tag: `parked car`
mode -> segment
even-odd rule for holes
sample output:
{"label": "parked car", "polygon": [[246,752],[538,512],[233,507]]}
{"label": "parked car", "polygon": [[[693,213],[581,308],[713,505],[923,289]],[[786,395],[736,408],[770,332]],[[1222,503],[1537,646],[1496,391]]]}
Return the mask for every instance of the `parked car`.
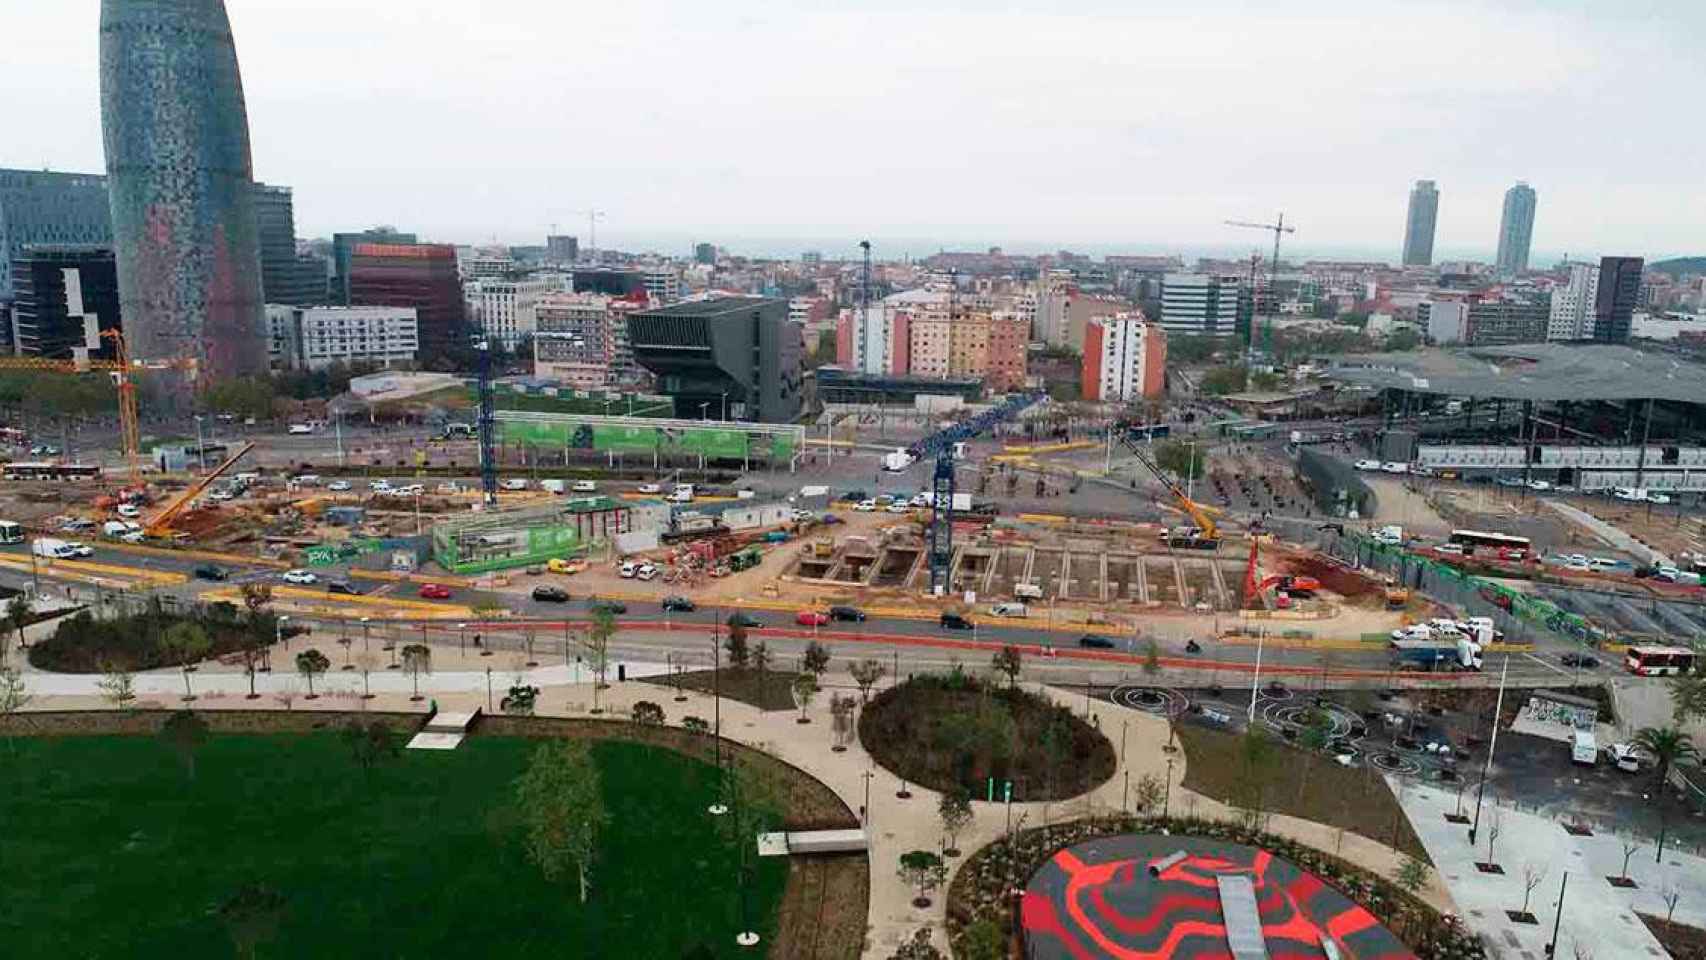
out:
{"label": "parked car", "polygon": [[588,604],[589,612],[607,612],[613,615],[626,614],[628,609],[623,602],[611,600],[599,600],[595,599]]}
{"label": "parked car", "polygon": [[911,509],[906,502],[897,501],[893,501],[885,508],[887,513],[894,514],[904,514],[909,513]]}
{"label": "parked car", "polygon": [[587,567],[587,560],[581,559],[550,558],[547,562],[546,567],[549,572],[558,574],[571,575],[583,572]]}
{"label": "parked car", "polygon": [[1541,480],[1533,480],[1528,483],[1528,489],[1538,492],[1551,491],[1552,485],[1549,481]]}
{"label": "parked car", "polygon": [[1409,464],[1403,462],[1389,461],[1381,464],[1380,468],[1382,472],[1397,474],[1405,474],[1409,472]]}
{"label": "parked car", "polygon": [[1116,647],[1115,641],[1105,636],[1092,634],[1087,634],[1079,638],[1078,645],[1085,648],[1100,649],[1112,649]]}
{"label": "parked car", "polygon": [[342,492],[352,490],[352,485],[348,480],[335,480],[327,484],[327,489],[336,492]]}
{"label": "parked car", "polygon": [[1432,548],[1437,552],[1442,554],[1459,555],[1465,555],[1466,551],[1462,545],[1455,543],[1441,543],[1436,545]]}
{"label": "parked car", "polygon": [[127,519],[135,519],[141,516],[141,510],[133,504],[120,504],[115,510],[116,514],[120,517]]}
{"label": "parked car", "polygon": [[654,495],[662,493],[661,485],[656,483],[644,483],[637,486],[637,492],[643,494],[650,494]]}
{"label": "parked car", "polygon": [[640,563],[633,561],[624,561],[618,569],[619,576],[623,578],[630,579],[634,578],[637,574],[640,567]]}
{"label": "parked car", "polygon": [[974,630],[974,624],[966,617],[957,613],[945,612],[940,615],[939,622],[939,628],[953,630]]}
{"label": "parked car", "polygon": [[452,595],[450,588],[441,584],[429,583],[421,586],[418,591],[418,596],[424,599],[450,599]]}
{"label": "parked car", "polygon": [[753,615],[740,610],[731,614],[727,619],[727,626],[738,626],[746,628],[755,628],[763,626],[763,622]]}
{"label": "parked car", "polygon": [[670,596],[664,598],[661,602],[662,609],[671,612],[692,612],[696,610],[696,605],[692,600],[678,596]]}
{"label": "parked car", "polygon": [[1520,488],[1524,486],[1524,481],[1519,477],[1500,477],[1495,480],[1496,485],[1511,488]]}
{"label": "parked car", "polygon": [[594,493],[597,489],[597,485],[593,480],[576,480],[572,486],[572,491],[576,493]]}
{"label": "parked car", "polygon": [[878,508],[875,500],[867,499],[856,503],[853,509],[858,512],[875,512]]}
{"label": "parked car", "polygon": [[860,609],[848,606],[831,606],[828,612],[832,620],[851,622],[864,622],[867,618],[866,613]]}
{"label": "parked car", "polygon": [[282,576],[283,580],[288,583],[300,585],[307,585],[316,583],[318,579],[317,575],[310,571],[303,569],[292,569],[286,571]]}
{"label": "parked car", "polygon": [[228,574],[223,568],[212,564],[206,564],[195,567],[194,574],[197,579],[213,581],[224,581],[228,579]]}
{"label": "parked car", "polygon": [[660,574],[660,568],[655,564],[647,562],[640,565],[636,572],[636,576],[639,580],[648,581],[655,579]]}
{"label": "parked car", "polygon": [[1360,471],[1378,471],[1382,468],[1380,461],[1368,459],[1363,459],[1355,461],[1354,468]]}
{"label": "parked car", "polygon": [[509,478],[500,481],[500,488],[507,491],[522,491],[528,489],[528,481],[524,478]]}
{"label": "parked car", "polygon": [[454,481],[443,481],[436,485],[435,492],[440,495],[454,495],[460,493],[462,489],[460,484]]}
{"label": "parked car", "polygon": [[829,623],[830,618],[827,613],[814,610],[801,610],[796,615],[796,624],[815,627]]}
{"label": "parked car", "polygon": [[542,585],[534,588],[530,594],[534,601],[560,603],[569,601],[570,596],[567,591],[559,587],[548,585]]}
{"label": "parked car", "polygon": [[336,594],[358,596],[362,593],[361,589],[351,581],[343,580],[335,580],[327,582],[327,593]]}

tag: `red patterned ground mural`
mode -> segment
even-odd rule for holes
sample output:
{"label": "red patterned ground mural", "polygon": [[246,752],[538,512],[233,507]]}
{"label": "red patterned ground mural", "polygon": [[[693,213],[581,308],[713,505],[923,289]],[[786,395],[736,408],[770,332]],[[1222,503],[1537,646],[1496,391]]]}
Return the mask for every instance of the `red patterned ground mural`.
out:
{"label": "red patterned ground mural", "polygon": [[[1131,835],[1095,840],[1060,851],[1032,877],[1023,899],[1021,915],[1026,939],[1026,957],[1038,960],[1231,960],[1222,913],[1216,876],[1239,873],[1251,877],[1270,960],[1316,960],[1330,956],[1322,941],[1328,937],[1344,960],[1413,960],[1415,955],[1366,911],[1316,877],[1260,849],[1205,839],[1151,835]],[[1150,875],[1149,866],[1181,850],[1186,857],[1157,876]]]}

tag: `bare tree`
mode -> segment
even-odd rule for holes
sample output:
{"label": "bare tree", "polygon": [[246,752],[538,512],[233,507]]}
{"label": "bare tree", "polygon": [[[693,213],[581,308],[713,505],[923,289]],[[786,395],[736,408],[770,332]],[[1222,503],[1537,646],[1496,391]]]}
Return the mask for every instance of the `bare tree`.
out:
{"label": "bare tree", "polygon": [[861,703],[868,703],[870,691],[874,686],[886,673],[886,668],[881,662],[875,659],[865,659],[854,663],[849,666],[849,673],[861,692]]}
{"label": "bare tree", "polygon": [[1528,908],[1533,891],[1544,881],[1548,871],[1547,867],[1531,862],[1523,864],[1522,871],[1523,884],[1525,890],[1523,903],[1520,912],[1528,915]]}
{"label": "bare tree", "polygon": [[[0,668],[0,719],[8,719],[12,715],[22,710],[34,697],[28,692],[23,675],[17,667],[8,667]],[[15,751],[15,744],[8,735],[8,746]]]}
{"label": "bare tree", "polygon": [[1660,895],[1667,907],[1666,922],[1670,923],[1681,898],[1682,890],[1672,882],[1668,882],[1661,888]]}
{"label": "bare tree", "polygon": [[850,695],[832,694],[831,705],[833,741],[832,752],[845,752],[853,734],[853,714],[858,702]]}
{"label": "bare tree", "polygon": [[102,660],[99,666],[102,676],[97,682],[102,698],[112,703],[115,708],[122,709],[135,699],[134,686],[134,675],[126,661],[119,659]]}
{"label": "bare tree", "polygon": [[1629,864],[1632,857],[1641,848],[1642,844],[1638,836],[1629,836],[1621,839],[1622,848],[1624,857],[1620,878],[1629,882]]}
{"label": "bare tree", "polygon": [[1494,849],[1496,840],[1502,831],[1502,816],[1496,807],[1490,814],[1487,832],[1488,840],[1488,852],[1487,863],[1490,865],[1494,864]]}

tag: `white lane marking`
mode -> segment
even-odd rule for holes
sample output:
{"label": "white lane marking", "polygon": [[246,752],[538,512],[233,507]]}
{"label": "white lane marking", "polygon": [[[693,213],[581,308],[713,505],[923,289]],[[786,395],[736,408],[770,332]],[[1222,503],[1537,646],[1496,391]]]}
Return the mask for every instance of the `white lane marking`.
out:
{"label": "white lane marking", "polygon": [[1531,653],[1524,653],[1523,656],[1561,675],[1570,676],[1570,672],[1553,665]]}

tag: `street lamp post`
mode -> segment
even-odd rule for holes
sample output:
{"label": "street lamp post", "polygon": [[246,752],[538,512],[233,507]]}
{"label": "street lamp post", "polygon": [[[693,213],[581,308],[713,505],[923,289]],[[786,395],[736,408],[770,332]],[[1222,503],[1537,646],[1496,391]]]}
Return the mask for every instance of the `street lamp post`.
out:
{"label": "street lamp post", "polygon": [[1544,948],[1545,957],[1554,957],[1557,945],[1564,897],[1567,887],[1569,872],[1565,871],[1562,878],[1558,903],[1556,908],[1554,928],[1550,942]]}
{"label": "street lamp post", "polygon": [[367,616],[362,616],[359,621],[363,628],[364,655],[370,653],[370,641],[371,617]]}
{"label": "street lamp post", "polygon": [[708,421],[708,401],[701,403],[702,422]]}
{"label": "street lamp post", "polygon": [[194,416],[197,432],[197,445],[200,468],[204,473],[207,470],[202,425],[204,417],[198,414]]}
{"label": "street lamp post", "polygon": [[465,656],[466,644],[466,629],[468,625],[466,622],[459,622],[457,625],[459,633],[459,656]]}

